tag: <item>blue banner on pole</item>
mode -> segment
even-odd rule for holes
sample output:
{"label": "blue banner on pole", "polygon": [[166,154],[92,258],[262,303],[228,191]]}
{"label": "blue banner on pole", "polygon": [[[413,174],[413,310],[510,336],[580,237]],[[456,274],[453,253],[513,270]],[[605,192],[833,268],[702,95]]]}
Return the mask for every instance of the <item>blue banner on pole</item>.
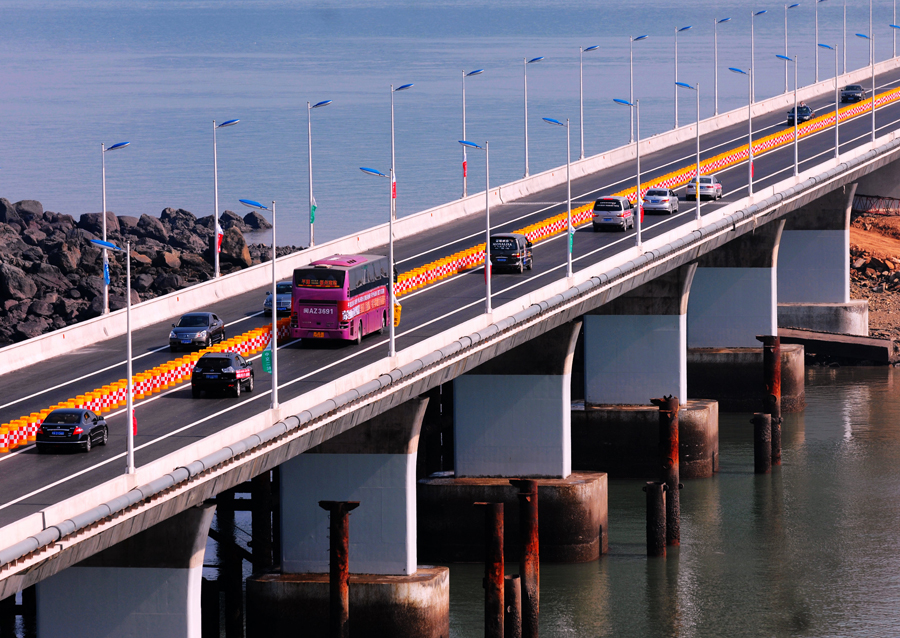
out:
{"label": "blue banner on pole", "polygon": [[103,272],[104,284],[107,286],[111,285],[110,284],[110,280],[108,263],[104,261],[103,268]]}

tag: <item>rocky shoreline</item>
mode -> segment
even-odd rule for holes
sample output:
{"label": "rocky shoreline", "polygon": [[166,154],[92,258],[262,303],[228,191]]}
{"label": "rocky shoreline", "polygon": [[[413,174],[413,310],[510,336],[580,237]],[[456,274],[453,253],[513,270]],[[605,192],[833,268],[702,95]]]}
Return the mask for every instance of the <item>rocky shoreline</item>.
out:
{"label": "rocky shoreline", "polygon": [[[71,215],[45,211],[39,201],[25,200],[13,204],[0,197],[0,347],[95,317],[101,313],[103,282],[101,250],[89,241],[102,238],[102,213],[83,214],[77,221]],[[129,240],[132,246],[132,303],[164,295],[209,279],[213,276],[213,244],[215,221],[212,215],[199,218],[187,210],[167,208],[157,217],[145,214],[139,218],[107,212],[107,240],[122,246]],[[242,217],[231,211],[225,211],[219,219],[224,232],[220,260],[220,272],[227,274],[271,259],[271,246],[247,243],[243,233],[270,229],[271,225],[256,210]],[[109,304],[112,311],[124,307],[126,290],[124,254],[109,252]],[[295,246],[278,246],[278,257],[303,249]]]}

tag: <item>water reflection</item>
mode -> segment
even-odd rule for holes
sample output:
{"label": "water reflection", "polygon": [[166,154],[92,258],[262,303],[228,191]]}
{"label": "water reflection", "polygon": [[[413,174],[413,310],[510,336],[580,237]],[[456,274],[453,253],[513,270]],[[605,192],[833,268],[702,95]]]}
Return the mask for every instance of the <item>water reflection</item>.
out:
{"label": "water reflection", "polygon": [[[639,637],[658,636],[699,637],[742,636],[892,636],[900,622],[900,558],[895,550],[900,518],[900,406],[895,369],[884,368],[809,369],[807,379],[807,409],[804,415],[785,415],[783,465],[766,476],[754,476],[751,415],[720,415],[721,472],[714,478],[686,482],[682,495],[682,546],[663,560],[648,560],[644,554],[644,497],[640,481],[609,481],[610,553],[598,562],[581,565],[542,565],[541,637],[582,636]],[[481,565],[451,566],[451,635],[458,638],[483,635]]]}

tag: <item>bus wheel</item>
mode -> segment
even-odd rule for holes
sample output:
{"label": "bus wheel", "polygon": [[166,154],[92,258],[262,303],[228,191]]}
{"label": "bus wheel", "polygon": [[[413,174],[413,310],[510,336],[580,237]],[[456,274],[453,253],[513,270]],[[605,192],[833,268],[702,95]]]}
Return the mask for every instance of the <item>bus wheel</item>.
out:
{"label": "bus wheel", "polygon": [[361,320],[358,324],[356,338],[356,343],[357,345],[361,344],[363,335],[363,331],[362,322]]}

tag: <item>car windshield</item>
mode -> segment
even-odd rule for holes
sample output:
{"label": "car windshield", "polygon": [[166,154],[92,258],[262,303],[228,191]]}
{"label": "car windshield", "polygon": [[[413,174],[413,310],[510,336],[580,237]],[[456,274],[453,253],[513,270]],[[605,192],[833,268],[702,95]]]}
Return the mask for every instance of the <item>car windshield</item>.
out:
{"label": "car windshield", "polygon": [[50,413],[44,421],[44,423],[67,424],[75,424],[80,422],[81,418],[81,413],[77,412],[69,412],[55,411]]}
{"label": "car windshield", "polygon": [[712,182],[712,178],[710,177],[702,177],[701,175],[700,182],[700,183],[705,184],[711,184]]}
{"label": "car windshield", "polygon": [[645,194],[648,196],[660,197],[664,197],[668,195],[667,191],[663,190],[650,190]]}
{"label": "car windshield", "polygon": [[343,288],[345,275],[345,271],[330,270],[326,268],[309,268],[305,269],[297,269],[294,273],[294,285],[303,288],[334,289],[339,289]]}
{"label": "car windshield", "polygon": [[862,86],[860,85],[847,85],[844,90],[847,91],[862,91]]}
{"label": "car windshield", "polygon": [[491,240],[491,251],[514,251],[517,247],[517,243],[515,239],[507,237],[493,237]]}
{"label": "car windshield", "polygon": [[594,209],[596,211],[619,211],[623,210],[621,202],[619,200],[611,199],[608,200],[604,199],[602,200],[598,200],[595,202]]}
{"label": "car windshield", "polygon": [[216,371],[220,371],[232,365],[230,358],[218,357],[213,358],[203,358],[196,363],[198,368]]}
{"label": "car windshield", "polygon": [[277,294],[290,294],[292,291],[292,283],[288,282],[277,283],[276,290]]}
{"label": "car windshield", "polygon": [[205,315],[186,315],[181,318],[176,327],[203,327],[208,326],[208,317]]}

